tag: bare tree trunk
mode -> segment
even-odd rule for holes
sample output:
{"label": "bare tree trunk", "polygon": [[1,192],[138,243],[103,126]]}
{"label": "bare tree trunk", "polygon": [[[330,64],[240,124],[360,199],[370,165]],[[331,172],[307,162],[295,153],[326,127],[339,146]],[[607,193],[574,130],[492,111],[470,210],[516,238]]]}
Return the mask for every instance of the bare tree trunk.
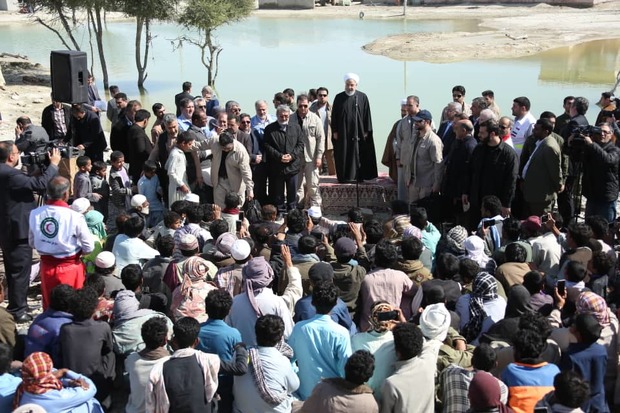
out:
{"label": "bare tree trunk", "polygon": [[101,14],[101,4],[96,4],[94,9],[96,21],[96,28],[95,28],[97,44],[102,72],[103,82],[104,88],[107,90],[109,87],[109,80],[108,75],[107,64],[104,51],[103,38],[103,28]]}
{"label": "bare tree trunk", "polygon": [[92,39],[92,34],[91,23],[93,28],[94,26],[92,10],[88,10],[87,17],[87,23],[89,38],[90,60],[90,69],[89,67],[90,75],[91,73],[94,77],[94,61],[95,61],[93,44]]}
{"label": "bare tree trunk", "polygon": [[135,51],[134,49],[135,57],[135,62],[138,73],[138,85],[139,89],[143,89],[145,78],[145,69],[142,63],[141,58],[141,41],[143,29],[145,21],[144,17],[136,16],[136,23],[135,46]]}
{"label": "bare tree trunk", "polygon": [[70,40],[73,45],[75,50],[80,50],[80,48],[75,38],[74,38],[72,29],[70,25],[69,24],[68,20],[63,11],[61,5],[56,6],[56,11],[63,27],[63,28],[69,37]]}
{"label": "bare tree trunk", "polygon": [[40,18],[38,16],[35,20],[35,21],[42,25],[57,35],[57,36],[65,47],[66,49],[71,50],[71,48],[67,43],[58,30],[49,25]]}

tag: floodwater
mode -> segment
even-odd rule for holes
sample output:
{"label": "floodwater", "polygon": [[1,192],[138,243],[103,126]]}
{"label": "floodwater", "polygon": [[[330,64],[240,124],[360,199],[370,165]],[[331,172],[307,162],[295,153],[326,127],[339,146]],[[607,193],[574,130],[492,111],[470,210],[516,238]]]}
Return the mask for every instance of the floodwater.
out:
{"label": "floodwater", "polygon": [[[560,115],[564,95],[586,96],[594,107],[602,91],[610,90],[615,82],[615,74],[620,66],[620,40],[600,41],[556,49],[536,55],[520,58],[467,61],[443,64],[433,64],[416,61],[404,62],[365,53],[360,47],[379,37],[408,32],[474,32],[478,30],[478,22],[474,20],[453,20],[420,22],[404,21],[398,18],[378,20],[340,19],[308,19],[252,17],[216,31],[223,48],[220,58],[220,70],[216,86],[221,103],[231,99],[239,101],[243,111],[253,114],[253,102],[258,99],[271,101],[274,93],[288,87],[298,92],[326,85],[332,98],[343,88],[342,75],[347,72],[357,72],[361,78],[359,88],[369,96],[373,117],[377,156],[380,160],[387,134],[399,116],[399,101],[410,94],[419,95],[422,105],[438,118],[444,105],[450,101],[452,86],[459,84],[466,86],[468,102],[486,89],[494,89],[497,101],[504,114],[509,115],[513,97],[525,95],[532,101],[532,111],[535,116],[548,109]],[[137,74],[134,61],[134,24],[130,22],[110,22],[104,37],[111,85],[117,83],[130,98],[138,97],[148,109],[153,102],[162,102],[172,111],[174,94],[178,93],[182,82],[188,80],[194,84],[194,93],[199,94],[206,78],[206,69],[201,65],[199,50],[190,44],[174,49],[175,39],[186,31],[174,24],[155,24],[146,85],[147,93],[139,98],[136,84]],[[47,29],[33,23],[27,26],[0,25],[0,51],[27,55],[33,60],[49,66],[49,51],[63,48],[59,40]],[[77,37],[84,51],[89,52],[88,35],[82,30],[77,30]],[[595,118],[599,108],[593,107],[589,114],[590,119]],[[101,75],[95,64],[95,76]],[[101,81],[98,88],[103,92]]]}

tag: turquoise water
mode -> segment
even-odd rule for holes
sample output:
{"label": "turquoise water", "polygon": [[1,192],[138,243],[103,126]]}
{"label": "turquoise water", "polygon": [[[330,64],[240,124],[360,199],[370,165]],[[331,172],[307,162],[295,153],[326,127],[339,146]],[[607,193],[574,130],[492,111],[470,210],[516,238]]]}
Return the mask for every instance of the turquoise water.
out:
{"label": "turquoise water", "polygon": [[[344,19],[283,19],[253,17],[218,30],[217,37],[224,49],[220,57],[220,73],[216,83],[220,101],[232,99],[239,101],[243,110],[253,114],[253,101],[263,98],[270,102],[275,92],[291,86],[297,93],[318,86],[328,86],[331,98],[342,89],[342,75],[350,71],[357,72],[361,78],[359,88],[369,96],[372,108],[378,158],[380,158],[387,134],[398,117],[400,99],[410,94],[419,95],[422,105],[438,118],[444,105],[451,100],[451,87],[460,83],[466,87],[468,101],[486,89],[494,89],[499,107],[508,115],[513,97],[524,95],[531,99],[534,116],[547,109],[559,114],[564,96],[569,94],[587,97],[594,105],[602,91],[609,90],[615,82],[614,74],[619,65],[620,41],[603,41],[559,49],[525,58],[433,64],[416,61],[404,62],[365,53],[360,47],[379,37],[407,32],[460,31],[477,31],[477,21],[451,21],[405,22],[395,19],[374,20]],[[145,107],[159,101],[173,109],[173,95],[178,93],[182,82],[189,79],[194,85],[193,93],[198,94],[206,79],[206,71],[200,62],[198,49],[188,44],[173,51],[172,42],[183,30],[174,24],[156,25],[146,84],[147,94],[139,97]],[[111,85],[116,83],[131,97],[138,97],[134,56],[134,24],[130,22],[108,23],[105,40]],[[0,51],[23,54],[48,66],[50,50],[63,49],[60,41],[45,28],[33,23],[27,26],[0,25]],[[89,52],[88,37],[81,30],[76,34],[85,51]],[[594,107],[589,115],[593,120],[598,110]],[[100,75],[95,65],[95,76]],[[98,81],[100,92],[104,89]]]}

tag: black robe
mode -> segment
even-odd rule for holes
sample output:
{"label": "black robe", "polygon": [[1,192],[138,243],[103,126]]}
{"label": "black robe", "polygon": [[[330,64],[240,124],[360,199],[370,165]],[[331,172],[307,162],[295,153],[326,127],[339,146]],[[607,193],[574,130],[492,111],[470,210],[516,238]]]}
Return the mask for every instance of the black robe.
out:
{"label": "black robe", "polygon": [[[339,93],[334,100],[332,114],[332,131],[338,134],[338,139],[334,141],[334,157],[338,182],[375,179],[378,175],[370,108],[367,95],[357,90],[351,97],[344,92]],[[357,151],[358,147],[359,142],[359,152]]]}

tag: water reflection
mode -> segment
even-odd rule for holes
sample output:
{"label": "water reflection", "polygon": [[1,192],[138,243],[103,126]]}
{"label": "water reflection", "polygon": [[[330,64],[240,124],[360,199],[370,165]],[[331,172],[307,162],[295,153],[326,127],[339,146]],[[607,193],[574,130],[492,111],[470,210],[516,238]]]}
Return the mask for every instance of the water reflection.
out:
{"label": "water reflection", "polygon": [[620,40],[600,40],[572,46],[559,48],[544,52],[533,58],[540,61],[540,72],[539,79],[544,82],[569,84],[604,85],[614,83],[617,71],[620,66]]}

